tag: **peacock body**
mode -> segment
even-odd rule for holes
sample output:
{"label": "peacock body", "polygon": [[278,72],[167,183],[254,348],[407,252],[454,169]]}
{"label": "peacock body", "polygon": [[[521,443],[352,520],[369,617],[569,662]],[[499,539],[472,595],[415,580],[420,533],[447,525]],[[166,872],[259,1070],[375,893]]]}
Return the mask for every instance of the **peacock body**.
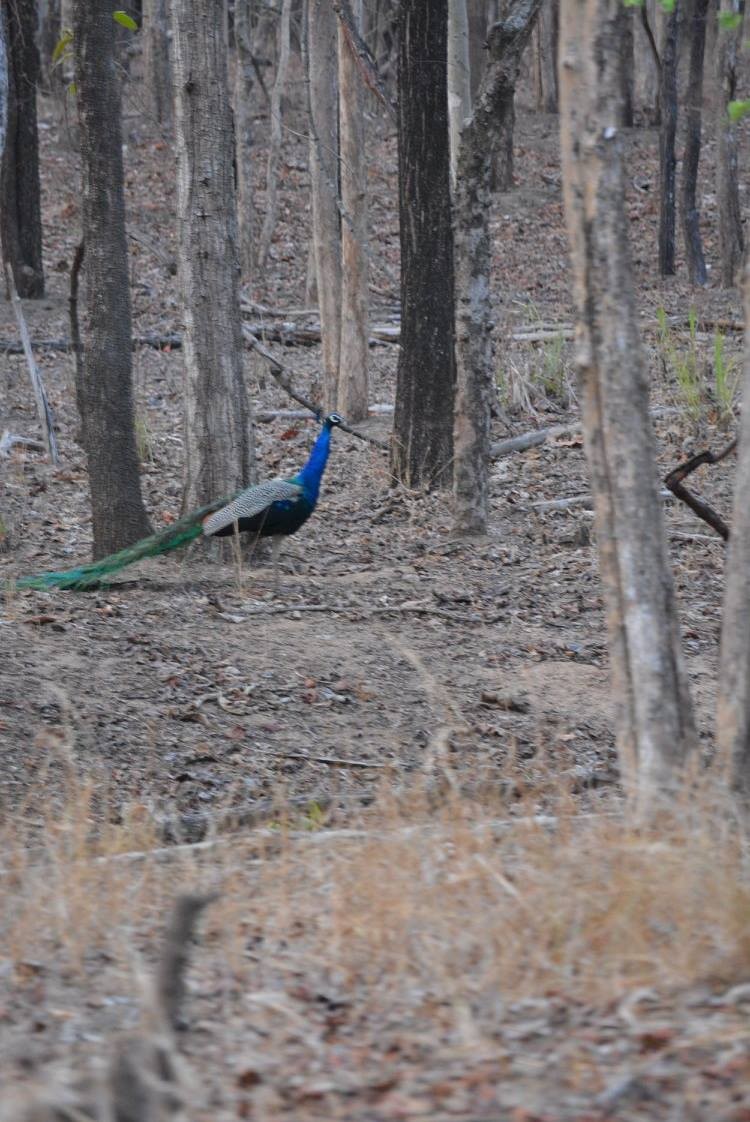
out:
{"label": "peacock body", "polygon": [[343,422],[340,415],[333,413],[326,417],[306,463],[300,471],[288,479],[273,479],[223,498],[190,513],[159,532],[101,560],[62,572],[48,572],[18,579],[17,588],[80,590],[97,584],[107,577],[144,558],[161,555],[183,546],[203,535],[221,537],[238,532],[273,538],[275,565],[280,539],[296,532],[314,512],[330,451],[332,429]]}

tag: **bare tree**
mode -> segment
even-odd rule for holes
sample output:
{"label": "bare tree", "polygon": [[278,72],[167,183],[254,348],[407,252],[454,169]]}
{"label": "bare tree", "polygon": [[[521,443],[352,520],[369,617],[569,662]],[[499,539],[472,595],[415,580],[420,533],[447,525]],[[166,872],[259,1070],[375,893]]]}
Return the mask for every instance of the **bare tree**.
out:
{"label": "bare tree", "polygon": [[556,113],[558,109],[557,52],[559,29],[559,0],[544,0],[540,16],[535,25],[535,61],[534,72],[537,107],[545,112]]}
{"label": "bare tree", "polygon": [[734,787],[750,798],[750,505],[747,500],[750,483],[750,261],[744,269],[745,342],[742,419],[738,447],[738,462],[734,485],[733,513],[726,569],[722,624],[716,735],[720,759],[728,765]]}
{"label": "bare tree", "polygon": [[492,176],[495,153],[506,134],[508,119],[512,118],[514,97],[521,57],[530,37],[542,0],[510,0],[504,19],[492,26],[489,36],[489,62],[476,98],[474,114],[460,133],[454,213],[456,368],[457,372],[454,439],[454,481],[456,529],[464,534],[485,532],[488,513],[488,469],[491,410],[497,396],[491,331],[492,317],[490,298],[491,248],[490,225]]}
{"label": "bare tree", "polygon": [[739,200],[737,140],[735,127],[729,117],[729,104],[736,99],[738,54],[742,36],[742,27],[744,12],[744,0],[721,0],[720,13],[736,25],[719,29],[717,60],[720,93],[717,114],[718,149],[717,172],[717,187],[719,222],[719,234],[722,283],[729,288],[737,282],[744,250],[744,241]]}
{"label": "bare tree", "polygon": [[292,0],[283,0],[278,25],[278,45],[276,74],[271,94],[270,115],[270,134],[267,163],[265,213],[259,240],[258,257],[258,266],[262,273],[265,267],[277,219],[277,182],[282,140],[282,99],[286,85],[290,51],[290,23]]}
{"label": "bare tree", "polygon": [[[339,105],[339,129],[341,204],[345,219],[341,224],[341,273],[342,287],[338,391],[335,405],[350,421],[360,421],[368,416],[368,373],[369,351],[367,230],[367,157],[365,131],[365,93],[356,55],[344,22],[340,20],[338,26]],[[357,31],[362,32],[363,0],[354,0],[350,13]]]}
{"label": "bare tree", "polygon": [[467,7],[467,0],[449,0],[448,7],[448,97],[451,153],[451,181],[454,186],[456,181],[460,133],[464,123],[471,116],[472,94],[470,58],[469,21]]}
{"label": "bare tree", "polygon": [[620,116],[618,43],[619,0],[562,0],[560,58],[561,136],[564,199],[573,266],[577,325],[577,362],[580,374],[585,445],[595,503],[595,524],[607,615],[613,691],[617,710],[617,740],[626,787],[645,810],[660,793],[668,793],[695,738],[691,704],[682,660],[661,503],[656,491],[656,464],[648,414],[648,379],[640,338],[626,231],[622,143],[617,125]]}
{"label": "bare tree", "polygon": [[682,168],[681,199],[682,222],[689,279],[693,284],[704,285],[708,279],[703,252],[699,221],[700,217],[697,202],[697,182],[701,145],[704,58],[706,30],[706,18],[709,0],[691,0],[689,12],[690,16],[690,62],[686,101],[686,137]]}
{"label": "bare tree", "polygon": [[88,0],[76,0],[73,10],[73,38],[80,131],[83,187],[82,208],[86,286],[82,357],[77,365],[76,388],[91,491],[95,560],[117,551],[149,533],[149,526],[142,500],[134,427],[132,387],[131,314],[125,220],[121,125],[121,95],[114,62],[114,0],[93,4]]}
{"label": "bare tree", "polygon": [[401,263],[401,341],[397,377],[392,464],[395,477],[410,487],[449,487],[452,476],[455,373],[454,342],[454,278],[451,221],[449,136],[447,94],[447,0],[402,0],[400,21],[398,130]]}
{"label": "bare tree", "polygon": [[170,126],[173,118],[173,96],[169,44],[169,22],[167,6],[167,0],[143,0],[144,66],[151,110],[156,121],[160,124]]}
{"label": "bare tree", "polygon": [[6,142],[0,174],[0,231],[3,255],[12,271],[17,291],[21,297],[38,298],[44,296],[44,276],[42,258],[42,230],[36,97],[39,74],[39,56],[36,44],[36,13],[34,0],[8,0],[4,6],[7,23],[8,63],[8,97]]}
{"label": "bare tree", "polygon": [[185,508],[191,508],[252,483],[255,469],[250,412],[243,375],[241,324],[239,302],[239,251],[234,189],[232,128],[228,92],[224,4],[213,0],[171,0],[178,168],[179,266],[185,321]]}
{"label": "bare tree", "polygon": [[674,8],[665,16],[663,43],[661,54],[659,92],[660,134],[659,142],[660,170],[659,270],[662,276],[673,275],[675,271],[676,164],[675,145],[677,126],[677,57],[679,0],[675,0]]}
{"label": "bare tree", "polygon": [[240,262],[243,279],[248,283],[253,273],[254,247],[252,188],[252,162],[253,144],[252,115],[255,81],[255,73],[253,57],[252,0],[236,0],[234,15],[234,32],[236,51],[233,104]]}
{"label": "bare tree", "polygon": [[311,132],[310,163],[313,230],[316,282],[321,323],[323,373],[324,377],[323,398],[326,409],[335,408],[338,397],[341,319],[341,235],[338,202],[338,80],[336,19],[330,0],[308,0],[308,61]]}

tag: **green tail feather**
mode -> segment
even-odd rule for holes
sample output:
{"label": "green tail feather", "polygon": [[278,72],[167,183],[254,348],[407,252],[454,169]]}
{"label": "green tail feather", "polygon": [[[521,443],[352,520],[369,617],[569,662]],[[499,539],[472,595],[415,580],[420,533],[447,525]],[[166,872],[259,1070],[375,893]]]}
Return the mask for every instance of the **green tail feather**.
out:
{"label": "green tail feather", "polygon": [[48,572],[18,579],[15,587],[22,589],[49,590],[53,589],[70,590],[82,590],[97,584],[104,578],[144,558],[167,553],[188,543],[201,535],[203,518],[234,500],[240,492],[216,501],[188,514],[164,529],[120,551],[95,562],[62,572]]}

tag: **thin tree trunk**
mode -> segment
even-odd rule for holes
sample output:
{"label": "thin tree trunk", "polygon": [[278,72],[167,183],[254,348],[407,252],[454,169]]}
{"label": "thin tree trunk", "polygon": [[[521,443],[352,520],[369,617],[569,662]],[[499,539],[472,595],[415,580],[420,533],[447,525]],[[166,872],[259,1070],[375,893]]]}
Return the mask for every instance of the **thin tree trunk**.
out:
{"label": "thin tree trunk", "polygon": [[686,140],[683,158],[681,202],[683,231],[689,278],[692,284],[705,285],[707,276],[700,231],[700,217],[697,202],[697,182],[701,145],[704,54],[708,0],[691,0],[690,22],[690,64],[687,94],[686,121]]}
{"label": "thin tree trunk", "polygon": [[341,237],[339,213],[337,32],[336,19],[330,0],[308,0],[308,63],[311,129],[310,158],[313,234],[318,298],[321,324],[324,379],[323,397],[326,410],[336,407],[338,399],[341,317]]}
{"label": "thin tree trunk", "polygon": [[619,68],[621,113],[620,126],[630,128],[634,123],[634,31],[633,27],[635,15],[634,9],[623,4],[619,13],[620,33]]}
{"label": "thin tree trunk", "polygon": [[283,0],[278,27],[278,58],[276,75],[271,95],[270,116],[270,136],[267,167],[265,213],[259,241],[258,258],[258,267],[262,274],[265,269],[277,218],[277,182],[282,140],[282,98],[285,91],[289,59],[290,35],[290,20],[292,0]]}
{"label": "thin tree trunk", "polygon": [[398,125],[402,327],[396,389],[392,467],[395,477],[409,487],[439,488],[451,486],[453,453],[453,414],[455,383],[454,325],[454,279],[451,224],[449,135],[447,93],[447,0],[402,0],[400,25]]}
{"label": "thin tree trunk", "polygon": [[661,66],[659,92],[660,128],[659,148],[660,162],[659,270],[662,276],[673,275],[675,271],[676,160],[675,147],[677,124],[677,69],[678,9],[680,0],[676,0],[674,8],[665,18],[665,30],[661,56]]}
{"label": "thin tree trunk", "polygon": [[750,797],[750,504],[747,497],[750,492],[750,261],[745,266],[744,289],[745,323],[745,343],[742,416],[737,456],[738,460],[734,484],[733,516],[725,572],[725,587],[722,621],[716,737],[720,757],[729,767],[733,784],[746,798]]}
{"label": "thin tree trunk", "polygon": [[0,174],[0,231],[3,255],[11,269],[19,297],[40,298],[44,295],[44,276],[42,256],[42,229],[36,95],[39,76],[39,57],[35,39],[36,27],[35,0],[6,0],[9,90],[6,144]]}
{"label": "thin tree trunk", "polygon": [[491,410],[497,396],[493,356],[490,281],[492,254],[490,230],[492,173],[495,151],[505,136],[507,118],[512,117],[515,89],[522,54],[530,37],[542,0],[511,0],[504,19],[490,29],[489,44],[490,59],[477,96],[474,115],[461,131],[455,192],[454,220],[456,359],[456,389],[454,443],[455,526],[459,533],[483,533],[486,529],[489,505],[488,480]]}
{"label": "thin tree trunk", "polygon": [[113,24],[114,0],[94,5],[88,0],[77,0],[73,13],[73,39],[80,128],[82,175],[82,223],[85,246],[85,311],[82,334],[83,348],[82,361],[76,375],[76,388],[91,491],[95,560],[121,549],[148,534],[150,529],[141,496],[139,466],[136,448],[132,388],[131,316],[124,202],[120,88],[115,67]]}
{"label": "thin tree trunk", "polygon": [[249,283],[253,275],[254,242],[253,225],[252,155],[253,151],[252,113],[254,97],[254,72],[251,10],[252,0],[237,0],[235,7],[234,32],[236,47],[236,60],[234,90],[234,127],[240,260],[242,276],[245,283]]}
{"label": "thin tree trunk", "polygon": [[464,123],[470,118],[472,109],[472,99],[469,42],[469,24],[467,10],[467,0],[448,0],[448,96],[451,155],[451,182],[455,186],[456,180],[460,134]]}
{"label": "thin tree trunk", "polygon": [[255,468],[250,413],[243,376],[241,320],[239,302],[239,253],[234,188],[232,127],[229,103],[223,4],[213,0],[172,0],[173,63],[176,98],[176,133],[178,157],[179,269],[184,304],[185,400],[185,507],[199,506],[253,482]]}
{"label": "thin tree trunk", "polygon": [[657,16],[657,0],[645,0],[637,10],[634,27],[634,98],[640,100],[646,120],[654,127],[660,126],[660,60],[654,34]]}
{"label": "thin tree trunk", "polygon": [[721,0],[721,14],[739,17],[739,25],[733,29],[719,29],[718,54],[718,85],[720,93],[718,104],[717,123],[718,141],[717,186],[719,221],[719,235],[722,285],[730,287],[737,283],[744,251],[744,241],[739,198],[737,137],[735,127],[729,119],[728,105],[736,99],[738,51],[742,40],[742,24],[744,13],[744,0]]}
{"label": "thin tree trunk", "polygon": [[557,113],[558,107],[557,55],[559,31],[559,0],[545,0],[538,24],[541,46],[542,109],[548,113]]}
{"label": "thin tree trunk", "polygon": [[[346,219],[341,226],[342,284],[339,373],[337,407],[352,423],[368,417],[368,373],[369,351],[368,307],[367,210],[367,176],[365,126],[365,93],[356,59],[348,43],[343,25],[339,21],[338,30],[340,166],[341,170],[341,203]],[[358,28],[362,28],[363,0],[353,0],[352,14]]]}
{"label": "thin tree trunk", "polygon": [[151,110],[156,121],[161,125],[170,126],[173,118],[173,91],[169,48],[167,0],[143,0],[144,66]]}
{"label": "thin tree trunk", "polygon": [[655,484],[657,470],[648,414],[648,377],[640,337],[628,246],[622,143],[617,125],[619,114],[618,18],[621,0],[562,0],[560,57],[561,137],[564,200],[573,265],[577,326],[577,360],[581,381],[584,435],[595,506],[595,523],[607,616],[614,699],[617,712],[617,742],[626,789],[646,811],[658,796],[668,794],[695,736],[690,698],[683,668],[662,511]]}
{"label": "thin tree trunk", "polygon": [[488,14],[486,0],[466,0],[468,19],[470,97],[472,104],[482,79],[487,61],[487,47]]}

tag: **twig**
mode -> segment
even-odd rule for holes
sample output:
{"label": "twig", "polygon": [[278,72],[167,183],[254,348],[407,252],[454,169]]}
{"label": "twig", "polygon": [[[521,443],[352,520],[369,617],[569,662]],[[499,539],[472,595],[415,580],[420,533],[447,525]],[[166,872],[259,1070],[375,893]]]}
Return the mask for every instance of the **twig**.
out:
{"label": "twig", "polygon": [[[530,509],[538,511],[557,510],[563,510],[581,506],[593,507],[593,497],[589,494],[581,494],[581,495],[558,499],[536,501],[530,504],[526,509]],[[668,490],[660,490],[659,497],[664,498],[672,498],[672,493]]]}
{"label": "twig", "polygon": [[20,298],[19,298],[11,272],[6,261],[4,267],[6,283],[17,321],[37,408],[37,412],[45,443],[51,462],[55,465],[59,464],[58,448],[54,431],[54,420],[42,379],[34,357],[29,334]]}
{"label": "twig", "polygon": [[[243,325],[243,336],[250,346],[268,362],[270,371],[275,380],[289,396],[307,409],[316,417],[320,418],[320,409],[318,405],[298,392],[292,385],[290,373],[286,367],[260,343],[250,331]],[[389,446],[384,442],[353,428],[345,423],[341,423],[340,428],[351,435],[380,449],[387,451]]]}
{"label": "twig", "polygon": [[703,464],[718,464],[736,449],[738,438],[734,438],[724,449],[717,453],[707,450],[694,456],[668,474],[664,481],[666,486],[673,494],[684,502],[704,521],[717,531],[725,542],[729,540],[730,531],[723,519],[706,503],[692,494],[682,483],[685,478]]}
{"label": "twig", "polygon": [[280,752],[281,753],[270,753],[285,759],[352,768],[378,769],[389,768],[400,765],[394,762],[384,763],[370,761],[306,755],[302,753]]}

